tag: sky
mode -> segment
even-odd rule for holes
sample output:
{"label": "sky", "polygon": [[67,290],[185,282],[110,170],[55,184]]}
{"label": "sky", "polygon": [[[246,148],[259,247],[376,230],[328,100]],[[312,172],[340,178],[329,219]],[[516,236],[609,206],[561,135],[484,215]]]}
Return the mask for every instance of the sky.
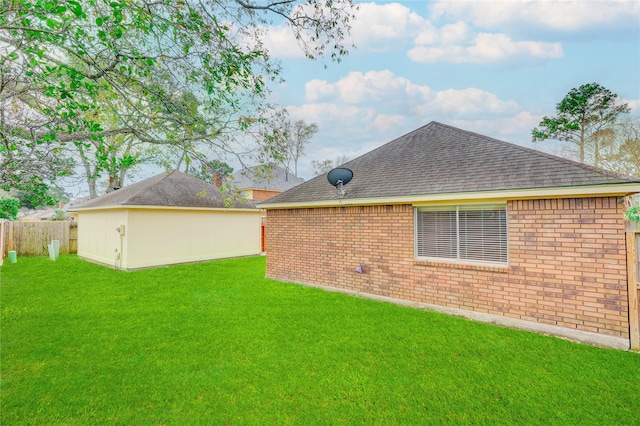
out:
{"label": "sky", "polygon": [[347,156],[350,160],[432,121],[439,122],[532,148],[553,151],[552,144],[531,144],[531,131],[543,117],[555,115],[555,107],[570,90],[589,83],[598,83],[616,94],[631,107],[633,117],[640,117],[640,1],[476,1],[449,1],[357,2],[359,8],[347,43],[356,45],[340,63],[305,59],[287,27],[277,25],[270,28],[265,41],[273,56],[282,59],[284,83],[273,87],[272,100],[286,106],[292,119],[318,124],[319,130],[307,146],[306,153],[298,162],[298,175],[306,179],[313,177],[311,162]]}
{"label": "sky", "polygon": [[[570,90],[591,83],[598,83],[616,94],[631,107],[631,117],[640,118],[640,0],[622,1],[592,0],[567,1],[487,0],[463,1],[355,1],[359,7],[345,46],[353,46],[339,64],[326,59],[312,61],[305,58],[290,29],[283,23],[270,26],[263,41],[273,57],[281,61],[284,83],[272,85],[271,101],[287,108],[291,119],[317,124],[319,130],[306,147],[305,154],[298,162],[298,176],[307,180],[313,177],[312,161],[353,159],[431,122],[435,121],[509,142],[552,153],[559,152],[553,142],[531,143],[531,132],[545,116],[555,116],[555,107]],[[144,166],[127,178],[126,185],[163,172],[156,166]],[[75,197],[87,195],[86,184],[67,188]],[[238,172],[241,166],[231,157],[224,159]]]}

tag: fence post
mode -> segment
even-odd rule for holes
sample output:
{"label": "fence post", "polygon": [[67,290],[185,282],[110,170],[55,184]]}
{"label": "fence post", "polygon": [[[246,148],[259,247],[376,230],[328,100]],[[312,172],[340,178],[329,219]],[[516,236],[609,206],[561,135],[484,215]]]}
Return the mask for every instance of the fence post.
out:
{"label": "fence post", "polygon": [[640,351],[640,309],[638,301],[638,294],[639,290],[638,281],[638,243],[637,239],[640,233],[626,231],[627,259],[627,271],[629,311],[629,327],[630,349],[636,351]]}
{"label": "fence post", "polygon": [[14,250],[13,239],[13,227],[13,221],[7,221],[6,224],[8,232],[7,233],[7,252],[11,250]]}
{"label": "fence post", "polygon": [[5,224],[6,220],[4,219],[0,219],[0,267],[1,265],[2,267],[5,256],[5,228],[6,228]]}

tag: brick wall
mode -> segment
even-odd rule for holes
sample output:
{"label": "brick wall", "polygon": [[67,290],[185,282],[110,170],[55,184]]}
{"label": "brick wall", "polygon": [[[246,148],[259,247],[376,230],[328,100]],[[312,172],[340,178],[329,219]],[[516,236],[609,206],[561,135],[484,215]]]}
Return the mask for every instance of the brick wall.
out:
{"label": "brick wall", "polygon": [[283,191],[268,190],[264,190],[254,189],[252,190],[251,199],[254,201],[263,201],[268,199],[282,192]]}
{"label": "brick wall", "polygon": [[[416,260],[414,254],[414,219],[412,205],[392,205],[280,210],[268,210],[267,243],[267,277],[281,280],[335,287],[379,295],[497,315],[628,338],[628,325],[625,240],[622,204],[618,204],[616,197],[510,201],[507,205],[509,232],[509,266],[475,266]],[[362,264],[366,273],[357,275],[354,269]]]}

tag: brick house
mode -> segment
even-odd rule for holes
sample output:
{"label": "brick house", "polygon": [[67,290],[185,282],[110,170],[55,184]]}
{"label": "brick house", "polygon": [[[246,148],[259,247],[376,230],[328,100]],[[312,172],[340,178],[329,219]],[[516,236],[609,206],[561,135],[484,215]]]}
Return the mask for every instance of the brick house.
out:
{"label": "brick house", "polygon": [[624,178],[586,165],[437,123],[433,122],[345,164],[355,175],[342,194],[328,183],[324,174],[270,199],[260,206],[268,211],[267,277],[412,305],[493,323],[569,337],[577,340],[620,348],[630,348],[630,310],[623,197],[640,192],[640,179]]}
{"label": "brick house", "polygon": [[[247,200],[256,203],[260,203],[272,197],[296,186],[304,182],[304,179],[296,176],[286,169],[273,164],[268,167],[258,166],[244,168],[233,175],[233,185],[240,194]],[[266,252],[266,216],[263,212],[261,227],[261,248],[262,252]]]}
{"label": "brick house", "polygon": [[258,202],[266,200],[291,188],[304,182],[304,179],[298,177],[279,166],[275,165],[271,165],[267,170],[260,166],[250,167],[244,168],[234,174],[233,179],[233,184],[235,188],[243,193],[247,200]]}

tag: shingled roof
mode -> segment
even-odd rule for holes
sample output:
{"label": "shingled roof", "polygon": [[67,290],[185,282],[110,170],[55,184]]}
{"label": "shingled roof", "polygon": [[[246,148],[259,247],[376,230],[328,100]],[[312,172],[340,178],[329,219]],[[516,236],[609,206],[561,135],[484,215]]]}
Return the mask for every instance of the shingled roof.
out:
{"label": "shingled roof", "polygon": [[[344,198],[349,200],[442,194],[583,186],[640,183],[640,179],[624,177],[590,166],[436,122],[432,122],[342,165],[355,173],[352,181],[345,187],[346,193]],[[281,204],[312,202],[338,199],[338,191],[328,183],[325,173],[268,200],[267,208]]]}
{"label": "shingled roof", "polygon": [[[93,199],[74,207],[74,210],[114,206],[162,206],[212,208],[226,208],[223,197],[218,188],[210,184],[178,171],[163,173]],[[254,208],[254,206],[247,204],[236,203],[235,208]]]}
{"label": "shingled roof", "polygon": [[266,170],[261,166],[257,166],[245,168],[234,174],[234,184],[239,190],[250,189],[259,189],[275,191],[284,191],[303,183],[304,179],[300,178],[280,167],[276,165],[273,165]]}

